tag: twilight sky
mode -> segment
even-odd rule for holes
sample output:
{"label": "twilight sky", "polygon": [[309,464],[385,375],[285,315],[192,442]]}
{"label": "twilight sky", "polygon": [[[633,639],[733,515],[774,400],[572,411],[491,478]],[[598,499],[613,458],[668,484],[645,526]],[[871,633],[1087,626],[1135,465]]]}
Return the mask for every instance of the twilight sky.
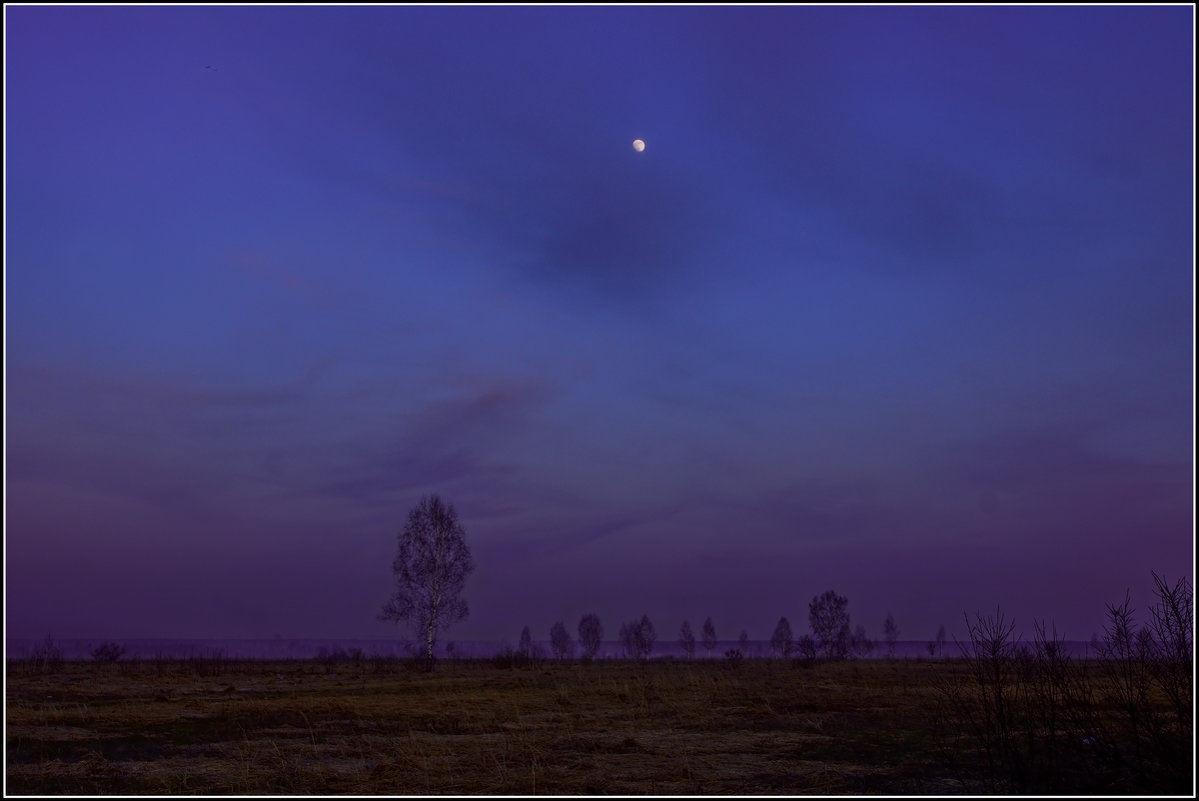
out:
{"label": "twilight sky", "polygon": [[1127,587],[1145,619],[1151,570],[1192,577],[1194,520],[1193,7],[618,7],[6,7],[5,523],[6,633],[18,637],[391,637],[401,633],[375,616],[390,593],[397,532],[422,493],[437,492],[457,507],[478,567],[465,589],[472,612],[446,639],[509,639],[596,611],[613,637],[621,622],[648,612],[664,642],[711,614],[721,638],[768,638],[780,614],[806,632],[808,599],[832,587],[850,598],[850,615],[877,638],[890,611],[906,640],[963,632],[962,611],[1003,609],[1031,636],[1033,617],[1053,618],[1069,639],[1088,639]]}

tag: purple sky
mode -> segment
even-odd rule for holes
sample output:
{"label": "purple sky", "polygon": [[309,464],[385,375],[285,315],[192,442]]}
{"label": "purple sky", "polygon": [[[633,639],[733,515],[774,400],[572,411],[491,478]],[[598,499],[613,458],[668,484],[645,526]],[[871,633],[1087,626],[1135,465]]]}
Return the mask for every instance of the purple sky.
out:
{"label": "purple sky", "polygon": [[1152,568],[1172,578],[1193,575],[1194,7],[577,8],[557,7],[6,7],[6,627],[16,637],[391,637],[397,630],[375,616],[389,595],[397,532],[420,495],[435,491],[457,506],[478,566],[465,591],[473,611],[448,639],[509,639],[596,611],[613,637],[622,622],[648,612],[664,641],[711,615],[721,638],[768,638],[780,614],[806,632],[808,600],[833,587],[875,638],[890,611],[906,640],[962,631],[962,611],[1003,609],[1030,635],[1034,616],[1054,619],[1069,639],[1088,639],[1127,587],[1144,617]]}

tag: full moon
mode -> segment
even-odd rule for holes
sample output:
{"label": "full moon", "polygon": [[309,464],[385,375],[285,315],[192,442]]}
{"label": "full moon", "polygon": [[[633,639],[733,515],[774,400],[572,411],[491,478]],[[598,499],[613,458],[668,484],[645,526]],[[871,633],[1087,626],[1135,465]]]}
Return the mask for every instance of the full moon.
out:
{"label": "full moon", "polygon": [[640,139],[635,139],[632,144],[633,149],[638,152],[644,151],[646,146],[644,141]]}

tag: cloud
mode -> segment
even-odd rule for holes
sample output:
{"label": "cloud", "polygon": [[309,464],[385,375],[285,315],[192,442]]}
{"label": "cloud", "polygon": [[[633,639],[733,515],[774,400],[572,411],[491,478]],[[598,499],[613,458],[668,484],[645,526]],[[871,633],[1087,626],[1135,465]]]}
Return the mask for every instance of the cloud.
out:
{"label": "cloud", "polygon": [[[503,461],[503,443],[518,439],[532,412],[550,399],[554,392],[543,382],[500,378],[459,387],[455,396],[426,402],[404,418],[398,430],[390,435],[373,434],[369,442],[356,437],[338,447],[338,465],[320,477],[312,492],[376,506],[393,506],[415,491],[446,491],[450,488],[464,488],[482,497],[493,514],[507,506],[496,501],[497,484],[502,484],[515,468]],[[346,461],[344,454],[355,454]]]}

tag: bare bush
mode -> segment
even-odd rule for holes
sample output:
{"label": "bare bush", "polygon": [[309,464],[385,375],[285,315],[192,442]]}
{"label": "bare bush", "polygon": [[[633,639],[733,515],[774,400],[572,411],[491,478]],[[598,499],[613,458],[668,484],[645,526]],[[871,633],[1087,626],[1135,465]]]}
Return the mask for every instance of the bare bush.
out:
{"label": "bare bush", "polygon": [[1016,670],[1017,640],[1014,636],[1015,622],[1008,620],[998,608],[994,616],[977,613],[973,622],[967,615],[965,619],[970,645],[958,644],[967,667],[968,685],[954,687],[949,697],[955,717],[964,723],[980,745],[987,764],[991,792],[1003,789],[1023,792],[1027,784],[1026,761],[1016,737],[1018,729],[1017,716],[1021,701],[1022,687],[1020,677]]}
{"label": "bare bush", "polygon": [[[1180,626],[1157,622],[1172,616],[1186,627],[1190,600],[1186,583],[1171,585],[1159,581],[1154,626],[1138,628],[1128,594],[1122,603],[1107,605],[1107,622],[1102,635],[1091,640],[1099,659],[1082,663],[1071,658],[1056,627],[1036,621],[1031,648],[1014,637],[1015,624],[1000,613],[966,620],[970,643],[960,644],[965,672],[948,672],[940,693],[946,757],[965,767],[963,775],[972,775],[969,764],[981,763],[985,791],[1011,793],[1179,793],[1190,787],[1193,777],[1193,745],[1187,717],[1178,713],[1176,700],[1158,678],[1171,682],[1170,648],[1161,642]],[[1173,646],[1182,664],[1178,698],[1189,699],[1191,655],[1184,639]],[[969,741],[977,745],[977,751],[963,747]]]}
{"label": "bare bush", "polygon": [[1164,577],[1152,573],[1158,602],[1150,606],[1151,624],[1157,648],[1153,662],[1152,675],[1156,683],[1170,700],[1180,736],[1189,740],[1193,733],[1193,588],[1184,577],[1171,586]]}

